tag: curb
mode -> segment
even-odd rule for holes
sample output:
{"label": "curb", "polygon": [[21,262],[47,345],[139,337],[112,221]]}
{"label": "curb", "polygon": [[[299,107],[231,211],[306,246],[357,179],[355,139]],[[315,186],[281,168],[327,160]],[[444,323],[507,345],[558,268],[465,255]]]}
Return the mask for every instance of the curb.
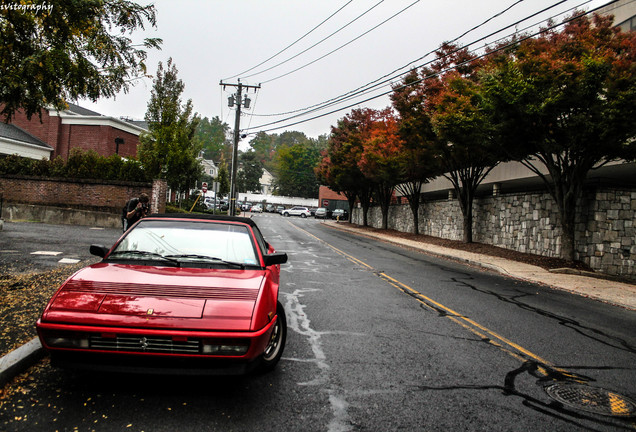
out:
{"label": "curb", "polygon": [[44,357],[45,352],[38,338],[37,337],[0,358],[0,387],[4,386],[9,381]]}

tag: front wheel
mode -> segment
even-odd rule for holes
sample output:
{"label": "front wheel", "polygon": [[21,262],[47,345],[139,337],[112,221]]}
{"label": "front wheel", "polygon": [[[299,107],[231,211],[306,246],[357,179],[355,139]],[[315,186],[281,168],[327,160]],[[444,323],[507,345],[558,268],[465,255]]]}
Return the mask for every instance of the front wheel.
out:
{"label": "front wheel", "polygon": [[306,218],[308,216],[306,214],[302,213],[301,216],[302,218]]}
{"label": "front wheel", "polygon": [[277,319],[271,334],[270,340],[262,356],[262,362],[260,366],[260,371],[267,372],[273,370],[281,358],[285,346],[287,330],[285,311],[281,303],[277,302]]}
{"label": "front wheel", "polygon": [[284,217],[289,217],[289,213],[286,212],[284,213],[283,214]]}

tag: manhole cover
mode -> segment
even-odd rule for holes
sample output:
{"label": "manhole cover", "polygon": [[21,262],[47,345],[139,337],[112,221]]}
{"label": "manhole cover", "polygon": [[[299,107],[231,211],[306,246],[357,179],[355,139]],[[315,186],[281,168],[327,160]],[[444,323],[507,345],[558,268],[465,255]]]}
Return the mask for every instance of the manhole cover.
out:
{"label": "manhole cover", "polygon": [[636,403],[632,400],[619,394],[601,388],[591,387],[583,384],[563,382],[550,385],[545,388],[548,395],[557,401],[569,406],[588,412],[609,416],[628,417],[636,415]]}

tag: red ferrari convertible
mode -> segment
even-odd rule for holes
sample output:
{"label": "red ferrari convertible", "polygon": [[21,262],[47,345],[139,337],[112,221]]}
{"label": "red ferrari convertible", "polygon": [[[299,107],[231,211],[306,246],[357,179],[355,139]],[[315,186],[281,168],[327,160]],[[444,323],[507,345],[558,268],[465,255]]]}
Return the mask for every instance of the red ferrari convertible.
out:
{"label": "red ferrari convertible", "polygon": [[80,270],[64,283],[49,302],[37,324],[40,340],[50,354],[52,364],[59,367],[138,372],[167,372],[193,374],[220,373],[244,373],[253,369],[272,370],[280,359],[285,345],[287,329],[284,309],[279,299],[280,264],[287,262],[286,253],[277,253],[264,239],[254,221],[250,218],[172,214],[150,216],[139,221],[110,249],[97,245],[91,246],[91,253],[103,258],[101,262]]}

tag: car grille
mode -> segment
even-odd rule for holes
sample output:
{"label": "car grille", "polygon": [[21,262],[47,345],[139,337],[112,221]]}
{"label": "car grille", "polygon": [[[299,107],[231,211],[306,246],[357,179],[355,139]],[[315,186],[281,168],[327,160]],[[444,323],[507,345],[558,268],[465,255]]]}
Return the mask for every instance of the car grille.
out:
{"label": "car grille", "polygon": [[201,343],[199,340],[175,341],[170,337],[158,337],[127,335],[119,335],[115,337],[103,337],[99,335],[91,335],[89,339],[90,347],[98,350],[140,352],[161,353],[188,354],[199,354]]}
{"label": "car grille", "polygon": [[71,280],[64,287],[64,291],[89,292],[94,292],[107,294],[128,295],[139,295],[161,297],[198,298],[205,298],[221,300],[241,300],[256,301],[259,292],[259,289],[242,288],[208,287],[173,286],[163,285],[141,284],[133,284],[106,282],[75,280]]}

